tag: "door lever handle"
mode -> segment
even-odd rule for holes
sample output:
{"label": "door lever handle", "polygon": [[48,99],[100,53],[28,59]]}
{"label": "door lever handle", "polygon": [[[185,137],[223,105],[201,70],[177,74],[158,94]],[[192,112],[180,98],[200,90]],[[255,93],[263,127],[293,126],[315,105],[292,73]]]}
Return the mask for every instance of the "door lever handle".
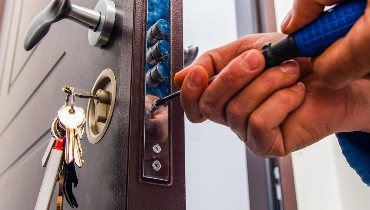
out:
{"label": "door lever handle", "polygon": [[103,46],[108,40],[114,24],[116,11],[114,2],[109,0],[100,0],[94,10],[75,5],[70,2],[70,0],[52,0],[48,6],[33,19],[26,32],[24,39],[24,47],[26,51],[31,50],[48,32],[52,24],[64,19],[69,19],[89,29],[89,33],[88,38],[91,45],[99,47]]}
{"label": "door lever handle", "polygon": [[196,45],[192,45],[188,47],[185,47],[183,52],[184,54],[184,68],[188,66],[195,61],[196,58],[198,54],[199,50],[198,46]]}

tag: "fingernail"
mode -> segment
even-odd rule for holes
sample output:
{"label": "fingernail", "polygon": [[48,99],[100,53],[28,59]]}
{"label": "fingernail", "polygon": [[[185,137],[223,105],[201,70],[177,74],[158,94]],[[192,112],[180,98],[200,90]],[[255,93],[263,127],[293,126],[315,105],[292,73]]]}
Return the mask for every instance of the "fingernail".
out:
{"label": "fingernail", "polygon": [[174,76],[174,82],[177,87],[181,88],[181,84],[178,78],[178,77],[179,76],[177,72]]}
{"label": "fingernail", "polygon": [[293,10],[290,10],[290,11],[284,19],[281,25],[281,30],[283,31],[288,27],[292,17]]}
{"label": "fingernail", "polygon": [[201,85],[202,85],[203,78],[203,74],[200,68],[201,67],[194,67],[191,72],[189,77],[189,81],[188,82],[189,86],[196,87],[200,86]]}
{"label": "fingernail", "polygon": [[284,72],[290,74],[294,74],[298,72],[298,63],[297,63],[294,61],[288,61],[284,63],[279,66],[280,69]]}
{"label": "fingernail", "polygon": [[262,65],[262,59],[260,55],[257,53],[261,53],[259,52],[255,50],[250,50],[245,56],[242,61],[241,60],[243,66],[247,69],[251,70],[251,71],[259,69]]}
{"label": "fingernail", "polygon": [[298,83],[292,86],[291,89],[297,92],[301,92],[305,90],[305,87],[303,83],[302,82],[298,82]]}

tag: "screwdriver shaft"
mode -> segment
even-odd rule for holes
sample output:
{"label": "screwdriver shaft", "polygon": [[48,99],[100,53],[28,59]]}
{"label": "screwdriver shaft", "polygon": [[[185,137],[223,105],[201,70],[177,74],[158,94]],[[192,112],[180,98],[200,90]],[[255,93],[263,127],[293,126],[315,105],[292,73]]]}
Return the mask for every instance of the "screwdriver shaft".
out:
{"label": "screwdriver shaft", "polygon": [[[180,90],[176,92],[168,95],[164,97],[153,102],[152,106],[149,111],[150,115],[151,114],[156,110],[160,108],[162,106],[180,97],[181,90]],[[218,76],[216,75],[215,75],[208,80],[208,84],[209,84]]]}

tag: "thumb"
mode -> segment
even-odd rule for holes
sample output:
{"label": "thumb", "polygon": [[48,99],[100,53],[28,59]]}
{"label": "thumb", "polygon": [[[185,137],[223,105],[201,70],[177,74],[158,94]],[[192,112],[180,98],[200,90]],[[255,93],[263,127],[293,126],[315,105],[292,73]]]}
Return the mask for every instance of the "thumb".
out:
{"label": "thumb", "polygon": [[281,31],[286,34],[290,34],[295,32],[315,19],[321,15],[325,7],[326,6],[330,6],[339,3],[343,2],[345,0],[295,0],[294,3],[293,8],[288,14],[284,20],[281,25]]}
{"label": "thumb", "polygon": [[370,37],[367,33],[367,30],[370,26],[369,20],[370,16],[369,5],[363,16],[358,20],[345,37],[337,41],[326,50],[319,56],[313,59],[313,70],[319,78],[322,81],[327,85],[333,88],[339,88],[355,80],[363,77],[370,72],[370,60],[368,56],[370,53]]}

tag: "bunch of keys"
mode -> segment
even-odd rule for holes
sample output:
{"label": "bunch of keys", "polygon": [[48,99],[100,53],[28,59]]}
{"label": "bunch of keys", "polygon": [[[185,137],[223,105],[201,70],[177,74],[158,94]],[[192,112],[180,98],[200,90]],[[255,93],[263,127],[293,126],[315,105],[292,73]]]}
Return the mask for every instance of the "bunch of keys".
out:
{"label": "bunch of keys", "polygon": [[[56,181],[59,179],[59,188],[60,186],[57,202],[57,209],[63,210],[63,194],[67,201],[72,208],[79,207],[72,191],[72,185],[76,188],[78,181],[75,169],[75,163],[78,167],[82,167],[83,163],[82,156],[83,152],[81,142],[84,133],[85,117],[83,108],[75,106],[75,93],[73,88],[71,88],[66,91],[67,95],[66,102],[59,110],[57,116],[53,121],[51,127],[51,138],[46,151],[42,159],[42,166],[46,168],[45,174],[43,180],[35,208],[35,210],[44,210],[49,209],[51,198],[54,191]],[[71,105],[68,105],[69,98],[71,95]]]}
{"label": "bunch of keys", "polygon": [[65,132],[65,145],[64,149],[65,153],[64,154],[65,162],[68,164],[74,161],[78,167],[82,167],[83,163],[82,156],[83,150],[82,152],[81,140],[84,133],[84,126],[86,121],[84,112],[83,108],[75,106],[74,103],[75,99],[74,90],[72,87],[71,92],[71,103],[70,107],[66,101],[66,105],[62,106],[58,112],[59,125]]}

